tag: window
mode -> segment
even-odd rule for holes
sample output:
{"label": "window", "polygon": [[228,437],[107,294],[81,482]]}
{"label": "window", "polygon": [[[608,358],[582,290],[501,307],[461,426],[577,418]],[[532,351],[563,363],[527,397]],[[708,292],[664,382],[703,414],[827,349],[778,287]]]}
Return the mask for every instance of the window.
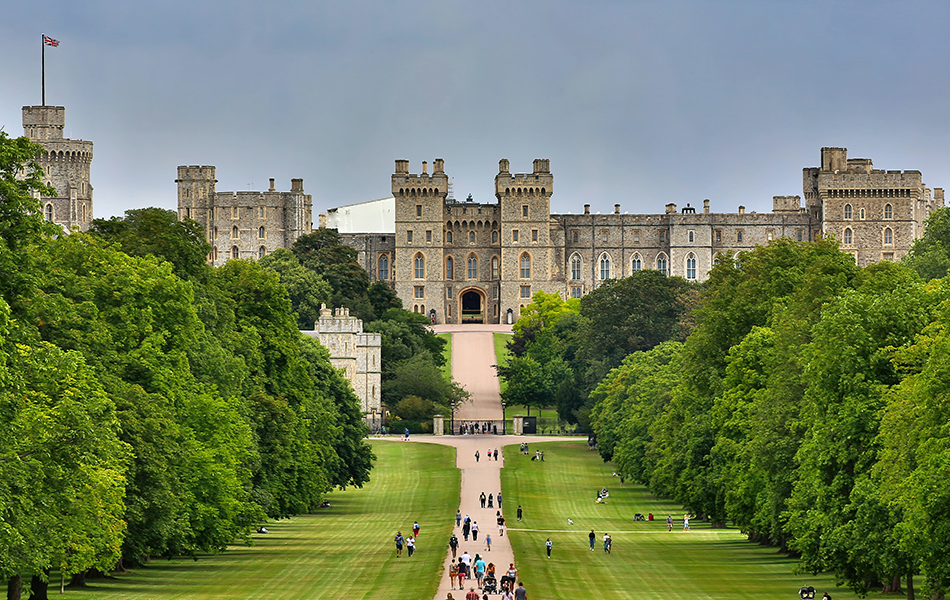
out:
{"label": "window", "polygon": [[722,241],[722,230],[716,230],[714,236],[715,234],[715,242],[717,243],[721,243]]}
{"label": "window", "polygon": [[892,252],[886,252],[882,253],[882,260],[885,261],[893,261],[894,259],[894,253]]}
{"label": "window", "polygon": [[414,275],[416,279],[425,279],[425,257],[421,254],[417,254],[414,260]]}
{"label": "window", "polygon": [[468,259],[468,279],[477,279],[477,263],[478,261],[476,255],[471,255]]}
{"label": "window", "polygon": [[610,259],[608,255],[605,254],[601,256],[599,264],[600,264],[600,280],[606,280],[610,279],[610,267],[611,269]]}
{"label": "window", "polygon": [[579,286],[572,286],[571,289],[571,297],[574,298],[580,298],[582,294],[582,288]]}
{"label": "window", "polygon": [[239,217],[239,208],[235,206],[236,207],[232,207],[231,216],[232,219],[238,219]]}
{"label": "window", "polygon": [[571,280],[581,280],[581,260],[579,256],[573,255],[570,260],[570,268]]}
{"label": "window", "polygon": [[239,250],[237,246],[232,246],[231,251],[231,257],[235,259],[239,258],[240,254],[239,255]]}
{"label": "window", "polygon": [[537,229],[533,229],[531,233],[532,237],[532,242],[538,242],[538,236],[539,232]]}
{"label": "window", "polygon": [[686,280],[696,280],[696,258],[694,254],[690,253],[687,257],[686,262]]}
{"label": "window", "polygon": [[450,255],[446,260],[446,266],[445,270],[446,274],[445,276],[448,281],[454,279],[454,263],[453,259]]}
{"label": "window", "polygon": [[659,241],[662,243],[666,241],[666,238],[665,231],[660,231],[659,234]]}
{"label": "window", "polygon": [[426,241],[427,243],[431,243],[432,241],[432,234],[431,230],[426,230]]}
{"label": "window", "polygon": [[889,245],[893,244],[893,236],[891,228],[885,228],[884,233],[884,244]]}
{"label": "window", "polygon": [[531,258],[527,253],[523,253],[520,259],[520,277],[523,279],[529,279],[531,276]]}
{"label": "window", "polygon": [[407,230],[406,235],[406,239],[407,243],[412,243],[413,239],[413,231],[411,230]]}
{"label": "window", "polygon": [[493,280],[497,280],[499,276],[499,260],[497,257],[493,257],[491,263],[491,277]]}
{"label": "window", "polygon": [[416,205],[416,215],[417,217],[421,217],[422,215],[422,205]]}
{"label": "window", "polygon": [[215,209],[216,208],[212,207],[209,210],[209,216],[211,220],[214,220],[215,218]]}
{"label": "window", "polygon": [[865,209],[863,208],[861,208],[859,213],[860,215],[860,219],[863,220],[865,219]]}
{"label": "window", "polygon": [[846,204],[844,208],[844,219],[852,219],[852,207],[850,204]]}
{"label": "window", "polygon": [[52,222],[54,217],[53,208],[52,204],[48,203],[45,207],[45,221]]}
{"label": "window", "polygon": [[233,228],[232,226],[231,237],[233,239],[238,239],[239,237],[239,232],[238,227],[234,226]]}
{"label": "window", "polygon": [[526,299],[531,299],[531,286],[523,285],[520,289],[520,297]]}
{"label": "window", "polygon": [[497,299],[499,295],[499,288],[497,287],[493,287],[492,291],[493,299]]}
{"label": "window", "polygon": [[688,242],[690,243],[694,243],[694,232],[693,230],[689,230],[688,233]]}
{"label": "window", "polygon": [[844,240],[844,244],[848,245],[852,244],[852,231],[849,227],[844,230],[844,234],[843,236]]}
{"label": "window", "polygon": [[494,244],[498,242],[498,232],[496,231],[492,231],[492,243]]}
{"label": "window", "polygon": [[260,246],[258,250],[258,258],[263,258],[266,254],[266,249],[264,246]]}
{"label": "window", "polygon": [[446,287],[446,298],[448,299],[452,299],[453,294],[453,290],[451,286]]}
{"label": "window", "polygon": [[186,208],[185,211],[185,218],[191,218],[191,208]]}
{"label": "window", "polygon": [[519,240],[519,230],[515,229],[516,230],[512,230],[512,241],[514,242],[518,242]]}
{"label": "window", "polygon": [[453,241],[453,232],[451,231],[447,231],[445,235],[446,235],[446,242],[448,243],[452,243]]}
{"label": "window", "polygon": [[743,230],[737,230],[736,235],[736,242],[740,244],[743,240]]}
{"label": "window", "polygon": [[572,242],[574,243],[578,243],[579,241],[579,232],[575,230],[573,231],[572,232]]}
{"label": "window", "polygon": [[258,230],[258,239],[265,239],[266,237],[266,233],[265,229],[262,225]]}
{"label": "window", "polygon": [[766,235],[766,240],[769,242],[773,241],[774,233],[774,231],[770,229],[771,230],[767,230]]}
{"label": "window", "polygon": [[666,256],[661,254],[657,258],[656,269],[665,275],[667,274],[667,260]]}
{"label": "window", "polygon": [[796,238],[798,242],[802,242],[803,240],[803,230],[800,229],[796,231]]}
{"label": "window", "polygon": [[601,235],[602,243],[606,243],[608,240],[608,234],[607,230],[602,230]]}
{"label": "window", "polygon": [[633,242],[635,243],[639,243],[640,241],[640,234],[639,230],[635,230],[633,233]]}
{"label": "window", "polygon": [[216,246],[212,248],[212,260],[217,262],[218,258],[218,250]]}
{"label": "window", "polygon": [[476,239],[476,235],[475,231],[470,231],[469,234],[469,242],[471,243],[475,243]]}
{"label": "window", "polygon": [[636,272],[642,270],[642,260],[639,254],[635,254],[631,262],[631,272]]}
{"label": "window", "polygon": [[526,218],[529,216],[528,209],[528,205],[522,205],[522,217]]}
{"label": "window", "polygon": [[886,204],[884,208],[884,218],[887,219],[892,219],[893,217],[893,209],[891,204]]}
{"label": "window", "polygon": [[378,263],[378,276],[380,280],[389,280],[389,262],[388,255],[382,254],[384,255],[380,255]]}
{"label": "window", "polygon": [[215,227],[213,229],[213,239],[217,240],[218,238],[218,229],[219,228]]}
{"label": "window", "polygon": [[419,299],[424,299],[425,296],[424,291],[424,286],[414,286],[414,298]]}
{"label": "window", "polygon": [[259,218],[263,219],[264,217],[265,219],[265,207],[259,207],[259,212],[258,210]]}

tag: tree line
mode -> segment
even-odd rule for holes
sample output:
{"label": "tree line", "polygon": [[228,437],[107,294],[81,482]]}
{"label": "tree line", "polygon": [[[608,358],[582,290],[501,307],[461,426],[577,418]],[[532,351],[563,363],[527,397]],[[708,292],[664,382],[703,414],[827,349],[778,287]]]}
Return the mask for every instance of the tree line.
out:
{"label": "tree line", "polygon": [[66,234],[43,219],[38,195],[55,196],[33,159],[43,148],[0,131],[0,518],[0,574],[8,583],[9,597],[19,597],[24,586],[37,598],[45,597],[51,570],[80,582],[89,570],[107,571],[148,562],[153,557],[190,556],[223,550],[231,543],[249,540],[249,533],[264,521],[313,511],[333,487],[361,486],[368,481],[374,457],[364,438],[366,431],[359,401],[318,342],[300,334],[291,298],[298,294],[297,308],[340,292],[322,279],[299,284],[281,272],[280,255],[270,264],[234,259],[216,270],[205,263],[209,249],[200,226],[161,209],[133,210],[124,217],[95,221],[90,232]]}

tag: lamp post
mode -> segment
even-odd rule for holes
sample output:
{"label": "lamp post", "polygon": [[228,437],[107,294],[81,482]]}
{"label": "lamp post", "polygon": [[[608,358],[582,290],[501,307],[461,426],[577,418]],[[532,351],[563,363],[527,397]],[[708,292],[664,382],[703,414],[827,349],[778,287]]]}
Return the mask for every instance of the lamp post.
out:
{"label": "lamp post", "polygon": [[506,435],[506,412],[505,414],[506,407],[506,403],[502,401],[503,413],[503,435]]}
{"label": "lamp post", "polygon": [[374,406],[371,410],[371,421],[372,433],[375,435],[378,431],[377,422],[376,418],[377,412]]}
{"label": "lamp post", "polygon": [[456,407],[456,402],[452,400],[451,405],[451,434],[455,436],[454,425],[454,415]]}

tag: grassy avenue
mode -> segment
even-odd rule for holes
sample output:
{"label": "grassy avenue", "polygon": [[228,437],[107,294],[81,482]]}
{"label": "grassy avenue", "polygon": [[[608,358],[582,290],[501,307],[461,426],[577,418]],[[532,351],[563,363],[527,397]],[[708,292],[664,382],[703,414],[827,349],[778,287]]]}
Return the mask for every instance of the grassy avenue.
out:
{"label": "grassy avenue", "polygon": [[[640,486],[627,484],[623,490],[610,467],[581,441],[531,445],[546,450],[545,463],[532,462],[514,446],[506,447],[502,481],[511,539],[521,577],[533,599],[624,598],[660,600],[731,599],[796,599],[799,586],[806,582],[840,600],[855,598],[848,590],[835,589],[830,578],[793,574],[795,561],[778,554],[775,549],[749,544],[737,530],[714,530],[694,520],[689,533],[683,532],[682,511],[670,502],[652,497]],[[311,515],[273,523],[270,534],[255,534],[253,546],[235,546],[222,555],[190,559],[156,560],[145,568],[107,580],[91,580],[88,590],[68,590],[66,595],[93,600],[134,599],[361,598],[388,600],[433,598],[440,578],[460,483],[452,448],[436,445],[373,440],[378,462],[371,482],[361,490],[353,489],[331,494],[331,507]],[[397,529],[408,535],[416,518],[422,526],[415,557],[396,559],[392,539]],[[605,505],[595,503],[596,491],[606,486],[611,494]],[[612,554],[605,556],[601,539],[605,532],[613,538]],[[551,560],[545,557],[544,542],[550,536],[554,544]],[[590,528],[598,534],[594,553],[587,546]],[[655,521],[633,521],[635,513],[654,514]],[[516,521],[516,504],[524,506],[524,521]],[[667,532],[666,515],[674,515],[673,532]]]}

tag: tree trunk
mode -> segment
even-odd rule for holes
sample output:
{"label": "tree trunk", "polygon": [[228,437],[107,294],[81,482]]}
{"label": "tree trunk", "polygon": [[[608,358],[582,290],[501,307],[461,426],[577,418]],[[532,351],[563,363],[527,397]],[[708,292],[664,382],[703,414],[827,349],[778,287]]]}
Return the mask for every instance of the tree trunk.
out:
{"label": "tree trunk", "polygon": [[118,572],[123,573],[127,572],[124,566],[124,557],[120,557],[118,561],[113,569],[113,572]]}
{"label": "tree trunk", "polygon": [[22,584],[22,576],[18,574],[8,579],[7,594],[7,600],[21,600]]}
{"label": "tree trunk", "polygon": [[915,600],[915,592],[913,580],[913,573],[908,573],[907,578],[907,593],[906,600]]}
{"label": "tree trunk", "polygon": [[69,584],[68,587],[86,587],[86,580],[85,582],[86,575],[85,571],[73,575]]}
{"label": "tree trunk", "polygon": [[[33,575],[31,579],[30,588],[31,592],[30,596],[30,600],[48,600],[48,581],[43,579],[40,575]],[[48,577],[48,570],[47,575]]]}

